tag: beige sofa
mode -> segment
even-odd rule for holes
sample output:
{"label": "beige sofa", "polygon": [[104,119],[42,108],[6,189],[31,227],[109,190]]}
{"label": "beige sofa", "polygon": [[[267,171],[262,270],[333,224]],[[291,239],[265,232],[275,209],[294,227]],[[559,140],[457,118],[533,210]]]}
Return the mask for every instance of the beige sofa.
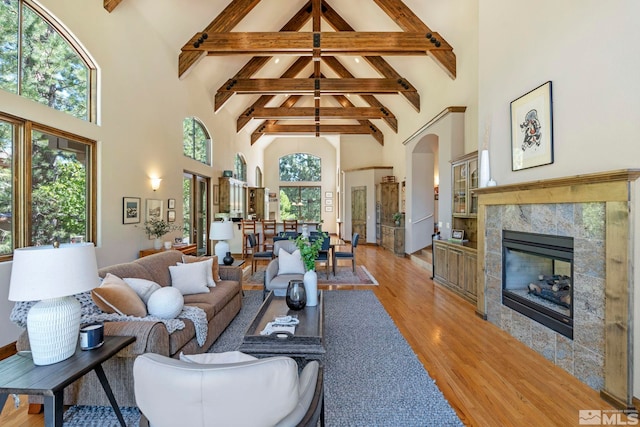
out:
{"label": "beige sofa", "polygon": [[[207,315],[208,327],[206,340],[202,346],[198,345],[194,324],[190,320],[184,319],[185,328],[169,334],[164,324],[156,321],[123,321],[105,322],[105,336],[136,336],[136,341],[102,365],[119,406],[136,406],[133,378],[133,364],[136,356],[149,352],[177,358],[181,352],[192,354],[205,352],[213,343],[240,311],[242,300],[242,270],[238,267],[230,267],[221,265],[219,271],[221,280],[207,293],[184,296],[185,305],[201,307]],[[140,278],[154,281],[162,286],[171,286],[169,267],[183,260],[183,253],[173,250],[162,252],[127,263],[118,264],[100,269],[99,274],[102,278],[108,273],[124,278]],[[64,405],[93,405],[110,406],[109,402],[94,372],[91,372],[65,389]],[[28,337],[25,331],[17,342],[18,351],[28,349]],[[39,403],[35,397],[30,399],[30,403]]]}

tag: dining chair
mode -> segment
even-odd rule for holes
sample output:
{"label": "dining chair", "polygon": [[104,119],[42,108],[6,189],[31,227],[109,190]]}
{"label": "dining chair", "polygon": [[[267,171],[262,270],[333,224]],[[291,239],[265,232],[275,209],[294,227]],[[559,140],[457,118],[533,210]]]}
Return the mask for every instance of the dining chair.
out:
{"label": "dining chair", "polygon": [[274,219],[272,220],[264,219],[262,220],[263,246],[263,250],[265,251],[269,250],[273,250],[273,238],[277,235],[276,226],[276,220]]}
{"label": "dining chair", "polygon": [[283,220],[283,229],[285,232],[290,231],[298,232],[298,225],[297,220]]}
{"label": "dining chair", "polygon": [[248,234],[252,234],[256,235],[257,242],[259,245],[259,235],[257,235],[256,224],[256,220],[247,220],[243,219],[241,222],[242,232],[242,253],[243,259],[246,259],[252,249],[249,243],[248,238]]}
{"label": "dining chair", "polygon": [[358,244],[359,237],[359,233],[354,233],[352,237],[351,246],[351,251],[334,251],[333,256],[333,272],[335,276],[336,265],[338,260],[346,260],[350,259],[352,262],[352,269],[355,274],[356,260],[356,248]]}
{"label": "dining chair", "polygon": [[254,233],[248,233],[247,236],[248,241],[251,248],[251,275],[255,272],[257,268],[257,262],[263,260],[269,262],[274,258],[274,251],[258,251],[256,237]]}
{"label": "dining chair", "polygon": [[316,263],[321,262],[319,263],[324,263],[327,279],[329,279],[330,247],[330,237],[327,233],[323,235],[311,236],[309,240],[313,240],[315,238],[322,238],[323,242],[317,257],[316,258]]}

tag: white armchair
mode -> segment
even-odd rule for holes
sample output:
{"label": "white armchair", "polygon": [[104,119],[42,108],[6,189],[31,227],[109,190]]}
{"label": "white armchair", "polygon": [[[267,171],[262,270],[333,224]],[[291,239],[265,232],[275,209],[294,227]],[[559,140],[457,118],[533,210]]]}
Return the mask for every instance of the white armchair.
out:
{"label": "white armchair", "polygon": [[281,248],[291,254],[297,249],[295,242],[288,240],[279,240],[274,243],[274,255],[277,257],[271,260],[265,271],[263,293],[263,299],[265,298],[269,291],[274,291],[274,294],[278,296],[285,296],[287,287],[290,280],[302,280],[304,275],[304,266],[301,271],[297,273],[284,274],[280,274],[280,262],[278,256]]}
{"label": "white armchair", "polygon": [[[309,362],[299,374],[297,363],[289,357],[276,357],[256,359],[246,355],[240,360],[254,359],[242,362],[210,364],[189,362],[147,352],[135,360],[133,371],[136,402],[142,414],[140,425],[149,425],[153,427],[171,427],[182,425],[193,427],[220,426],[245,426],[249,427],[272,426],[316,426],[319,419],[324,426],[323,407],[323,381],[322,370],[317,361]],[[196,355],[205,357],[214,355]]]}

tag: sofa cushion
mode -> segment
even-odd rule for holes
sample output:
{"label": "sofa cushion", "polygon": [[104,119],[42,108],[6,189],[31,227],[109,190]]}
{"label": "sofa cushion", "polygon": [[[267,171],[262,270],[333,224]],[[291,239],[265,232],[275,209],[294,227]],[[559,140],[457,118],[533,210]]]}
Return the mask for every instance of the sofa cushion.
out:
{"label": "sofa cushion", "polygon": [[184,305],[184,299],[180,291],[173,287],[163,287],[155,291],[150,297],[147,306],[149,314],[164,319],[175,319],[181,312]]}
{"label": "sofa cushion", "polygon": [[279,261],[278,275],[291,274],[304,274],[305,270],[304,266],[299,249],[290,254],[285,250],[281,248],[278,254],[278,263]]}
{"label": "sofa cushion", "polygon": [[148,304],[149,296],[157,290],[158,290],[162,287],[158,284],[148,279],[136,278],[132,278],[126,277],[122,279],[136,292],[136,293],[143,301],[146,304]]}
{"label": "sofa cushion", "polygon": [[100,309],[106,313],[117,313],[121,315],[127,315],[139,317],[145,317],[147,314],[146,306],[142,300],[130,286],[120,278],[108,272],[100,286],[92,290],[91,295],[93,300]]}
{"label": "sofa cushion", "polygon": [[191,264],[203,264],[205,273],[207,279],[207,283],[206,283],[208,287],[215,287],[216,283],[213,277],[212,265],[213,261],[210,257],[206,260],[201,260],[193,262],[178,262],[177,264],[178,266],[182,265]]}
{"label": "sofa cushion", "polygon": [[171,274],[172,287],[177,288],[184,295],[204,293],[210,293],[209,289],[207,286],[208,276],[208,272],[210,273],[210,267],[205,263],[198,262],[198,263],[185,264],[169,266],[170,276]]}
{"label": "sofa cushion", "polygon": [[187,295],[184,296],[185,304],[192,305],[201,308],[206,312],[208,320],[211,320],[215,314],[222,310],[234,297],[240,290],[239,282],[223,280],[217,283],[216,288],[212,288],[210,293],[206,293]]}
{"label": "sofa cushion", "polygon": [[[152,280],[162,286],[171,286],[171,277],[168,266],[173,266],[182,261],[182,252],[175,250],[167,250],[138,259],[131,263],[135,264],[143,268],[147,272],[145,278]],[[120,276],[123,277],[139,277],[137,276]]]}
{"label": "sofa cushion", "polygon": [[[212,271],[212,278],[216,283],[221,280],[219,273],[218,257],[214,255],[215,256],[207,257],[208,256],[199,257],[188,255],[183,255],[182,259],[184,263],[201,262],[201,261],[212,260],[212,265],[211,263]],[[215,286],[215,283],[212,285],[210,284],[209,286]]]}

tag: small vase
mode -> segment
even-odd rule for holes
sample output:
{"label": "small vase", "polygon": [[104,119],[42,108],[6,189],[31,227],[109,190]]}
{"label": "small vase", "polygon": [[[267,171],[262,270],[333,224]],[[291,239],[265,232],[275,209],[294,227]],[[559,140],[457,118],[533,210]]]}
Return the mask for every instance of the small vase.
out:
{"label": "small vase", "polygon": [[232,265],[234,261],[234,259],[231,255],[231,252],[226,252],[226,254],[223,260],[224,265]]}
{"label": "small vase", "polygon": [[307,306],[317,306],[318,302],[317,281],[317,274],[315,270],[309,270],[305,272],[303,280],[306,293],[307,297]]}
{"label": "small vase", "polygon": [[162,249],[163,245],[161,238],[155,238],[154,241],[154,249],[158,250]]}
{"label": "small vase", "polygon": [[288,307],[292,310],[300,310],[305,307],[307,302],[307,298],[303,281],[297,280],[290,280],[287,288],[285,301]]}

